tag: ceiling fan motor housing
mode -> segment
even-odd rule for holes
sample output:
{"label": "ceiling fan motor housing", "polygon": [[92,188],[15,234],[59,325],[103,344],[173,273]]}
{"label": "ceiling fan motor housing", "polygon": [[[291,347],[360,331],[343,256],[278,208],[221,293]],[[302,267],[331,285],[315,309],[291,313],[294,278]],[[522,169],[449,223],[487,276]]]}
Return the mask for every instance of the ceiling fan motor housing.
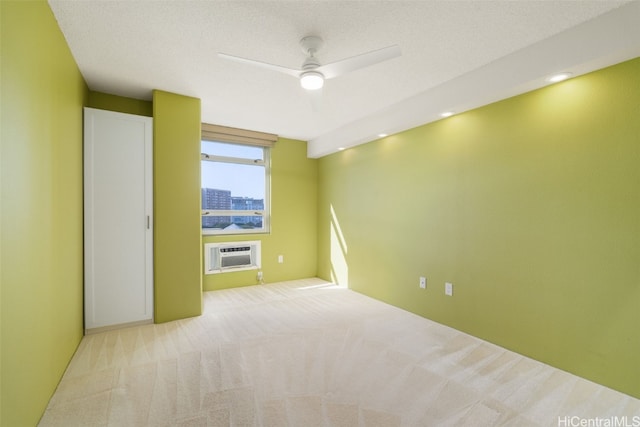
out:
{"label": "ceiling fan motor housing", "polygon": [[307,58],[306,58],[302,65],[301,70],[306,71],[313,70],[317,68],[321,65],[319,61],[315,58],[315,57],[311,56]]}

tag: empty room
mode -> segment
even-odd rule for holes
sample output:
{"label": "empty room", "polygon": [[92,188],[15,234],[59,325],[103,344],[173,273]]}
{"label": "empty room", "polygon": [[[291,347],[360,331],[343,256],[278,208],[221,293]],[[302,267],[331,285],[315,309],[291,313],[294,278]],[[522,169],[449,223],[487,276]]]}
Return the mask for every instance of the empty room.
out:
{"label": "empty room", "polygon": [[390,1],[1,0],[0,259],[0,425],[10,427],[53,426],[406,426],[640,426],[640,0]]}

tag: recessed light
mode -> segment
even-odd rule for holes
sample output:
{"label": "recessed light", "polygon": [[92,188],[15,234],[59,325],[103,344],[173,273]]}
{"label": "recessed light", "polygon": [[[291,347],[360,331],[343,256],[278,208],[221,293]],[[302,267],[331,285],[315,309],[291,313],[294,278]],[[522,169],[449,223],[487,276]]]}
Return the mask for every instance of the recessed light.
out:
{"label": "recessed light", "polygon": [[381,133],[379,134],[378,135],[379,138],[383,138],[389,135],[385,133]]}
{"label": "recessed light", "polygon": [[561,73],[555,74],[547,78],[547,81],[553,83],[559,82],[567,79],[571,77],[573,73],[567,72],[563,72]]}
{"label": "recessed light", "polygon": [[338,150],[340,151],[345,150],[345,147],[339,147]]}
{"label": "recessed light", "polygon": [[446,112],[441,113],[441,117],[445,117],[443,118],[449,117],[455,114],[453,113],[455,112],[450,111],[446,111]]}

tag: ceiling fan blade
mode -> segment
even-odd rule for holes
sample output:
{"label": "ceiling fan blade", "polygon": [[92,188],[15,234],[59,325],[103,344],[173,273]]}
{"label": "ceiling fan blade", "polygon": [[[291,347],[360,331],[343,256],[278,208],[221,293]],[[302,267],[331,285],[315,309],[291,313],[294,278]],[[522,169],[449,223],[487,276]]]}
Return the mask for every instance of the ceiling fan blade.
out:
{"label": "ceiling fan blade", "polygon": [[299,78],[301,71],[281,66],[258,61],[235,56],[222,53],[218,53],[218,56],[222,58],[254,66],[256,66],[274,71],[281,72],[297,78]]}
{"label": "ceiling fan blade", "polygon": [[401,50],[398,45],[394,45],[388,47],[369,52],[332,63],[320,66],[314,71],[319,71],[324,75],[325,79],[333,78],[343,74],[373,65],[399,56],[401,55]]}
{"label": "ceiling fan blade", "polygon": [[306,91],[309,97],[310,102],[313,112],[317,113],[321,111],[322,109],[322,94],[323,90],[321,87],[320,89],[314,90],[310,90]]}

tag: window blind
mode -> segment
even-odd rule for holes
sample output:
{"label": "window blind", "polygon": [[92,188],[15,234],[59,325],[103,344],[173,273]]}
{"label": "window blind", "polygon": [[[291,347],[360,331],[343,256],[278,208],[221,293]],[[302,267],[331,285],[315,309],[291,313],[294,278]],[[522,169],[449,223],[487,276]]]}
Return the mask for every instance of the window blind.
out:
{"label": "window blind", "polygon": [[279,136],[272,134],[235,128],[217,125],[202,123],[201,126],[201,138],[204,140],[221,142],[236,143],[266,147],[273,147]]}

